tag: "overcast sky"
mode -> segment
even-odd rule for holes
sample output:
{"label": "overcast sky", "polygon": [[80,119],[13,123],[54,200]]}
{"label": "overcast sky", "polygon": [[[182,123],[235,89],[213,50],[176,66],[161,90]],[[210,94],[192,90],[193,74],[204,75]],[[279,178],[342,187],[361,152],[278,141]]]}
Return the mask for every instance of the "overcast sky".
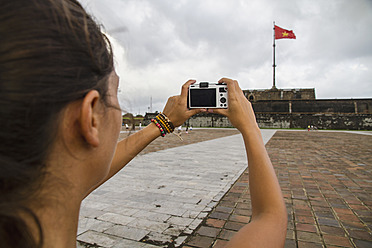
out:
{"label": "overcast sky", "polygon": [[315,88],[316,98],[372,98],[372,0],[210,0],[80,0],[84,7],[102,24],[113,41],[116,69],[120,77],[120,101],[124,109],[135,114],[147,112],[152,98],[153,111],[161,111],[168,97],[179,93],[181,85],[190,78],[199,81],[215,82],[222,77],[228,77],[238,80],[242,89],[263,89],[272,87],[273,39],[273,21],[282,28],[294,31],[297,40],[287,39],[276,40],[276,87],[281,88]]}

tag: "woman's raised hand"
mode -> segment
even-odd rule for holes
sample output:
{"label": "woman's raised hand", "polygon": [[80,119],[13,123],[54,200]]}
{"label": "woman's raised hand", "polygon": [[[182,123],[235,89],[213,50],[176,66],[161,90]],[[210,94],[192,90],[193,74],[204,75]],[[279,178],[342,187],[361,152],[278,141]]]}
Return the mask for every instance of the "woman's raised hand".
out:
{"label": "woman's raised hand", "polygon": [[188,119],[192,116],[200,112],[204,111],[206,110],[200,109],[195,109],[189,110],[187,107],[187,103],[188,89],[190,85],[195,83],[197,81],[193,80],[188,80],[182,87],[180,95],[175,96],[168,98],[168,100],[165,107],[164,108],[163,112],[170,120],[174,125],[176,127],[181,125]]}
{"label": "woman's raised hand", "polygon": [[237,128],[241,132],[248,128],[249,129],[253,128],[257,128],[256,120],[251,104],[244,95],[237,81],[227,78],[223,78],[219,80],[219,83],[226,83],[228,88],[228,109],[217,109],[209,110],[209,112],[217,113],[228,117],[233,126]]}

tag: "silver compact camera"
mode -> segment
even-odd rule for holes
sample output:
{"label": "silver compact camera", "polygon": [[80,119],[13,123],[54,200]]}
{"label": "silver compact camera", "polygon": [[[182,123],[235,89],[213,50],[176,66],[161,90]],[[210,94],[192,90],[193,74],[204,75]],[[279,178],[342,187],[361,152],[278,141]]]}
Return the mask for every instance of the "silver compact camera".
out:
{"label": "silver compact camera", "polygon": [[201,82],[190,85],[188,93],[188,108],[192,109],[193,108],[228,108],[228,102],[227,85],[223,83],[217,83]]}

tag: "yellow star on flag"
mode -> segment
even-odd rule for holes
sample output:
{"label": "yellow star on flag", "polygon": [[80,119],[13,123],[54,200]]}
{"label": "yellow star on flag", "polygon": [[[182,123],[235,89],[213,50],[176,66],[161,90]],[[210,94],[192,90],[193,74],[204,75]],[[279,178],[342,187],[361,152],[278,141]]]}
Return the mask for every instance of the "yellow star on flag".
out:
{"label": "yellow star on flag", "polygon": [[282,35],[282,37],[288,37],[289,34],[287,32],[283,32]]}

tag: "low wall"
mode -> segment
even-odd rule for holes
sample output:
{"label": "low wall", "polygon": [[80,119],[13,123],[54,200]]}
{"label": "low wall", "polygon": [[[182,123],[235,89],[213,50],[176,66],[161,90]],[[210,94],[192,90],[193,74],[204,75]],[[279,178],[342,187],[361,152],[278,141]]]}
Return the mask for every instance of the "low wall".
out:
{"label": "low wall", "polygon": [[184,125],[188,125],[194,127],[233,127],[228,118],[217,114],[197,114],[187,120]]}
{"label": "low wall", "polygon": [[309,113],[314,114],[319,113],[328,114],[326,113],[337,114],[372,114],[372,99],[331,99],[333,100],[325,99],[318,100],[267,100],[252,102],[252,107],[256,113],[264,112],[269,113]]}
{"label": "low wall", "polygon": [[257,113],[256,117],[258,125],[263,128],[297,128],[306,129],[308,125],[312,125],[320,129],[331,129],[362,130],[372,130],[372,115],[370,114],[304,114],[287,114],[265,113]]}
{"label": "low wall", "polygon": [[[331,129],[362,130],[372,130],[372,114],[301,114],[297,113],[293,114],[263,113],[256,113],[256,119],[260,128],[297,128],[306,129],[310,124],[320,129]],[[192,117],[184,124],[194,127],[232,127],[232,125],[226,117],[215,114],[200,114]]]}

